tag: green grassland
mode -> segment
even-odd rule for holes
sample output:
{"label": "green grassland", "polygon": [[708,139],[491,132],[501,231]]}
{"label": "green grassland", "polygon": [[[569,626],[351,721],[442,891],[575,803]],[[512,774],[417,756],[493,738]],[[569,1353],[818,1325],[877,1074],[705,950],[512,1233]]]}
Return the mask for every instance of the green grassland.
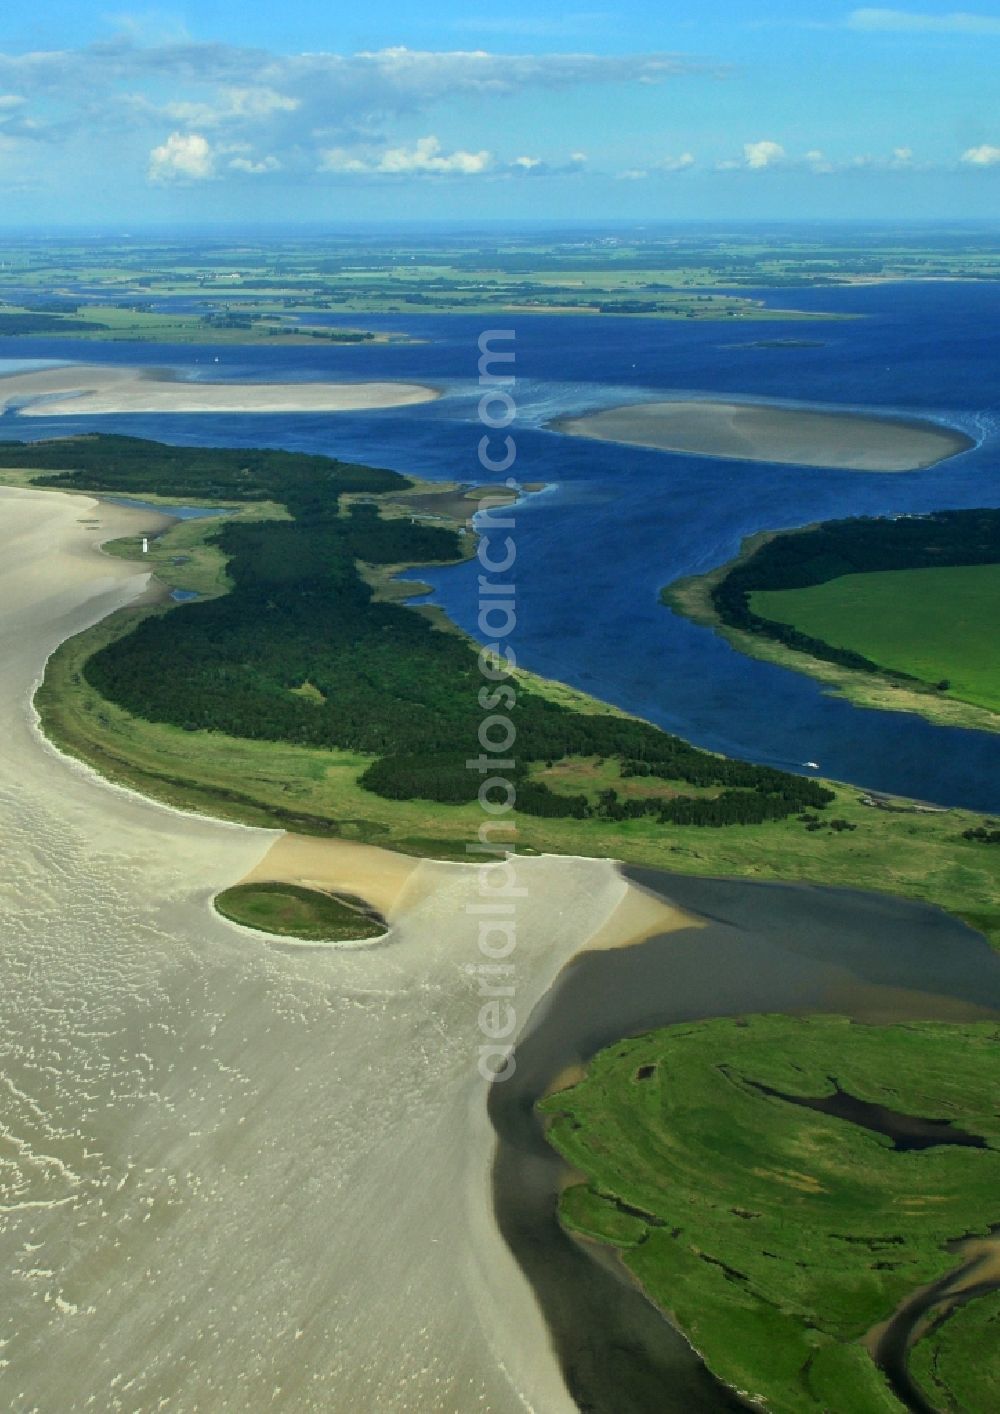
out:
{"label": "green grassland", "polygon": [[[93,436],[52,443],[10,444],[3,455],[11,464],[38,469],[46,485],[114,491],[228,494],[251,505],[279,497],[289,516],[266,523],[226,519],[207,539],[224,553],[231,591],[169,613],[151,614],[88,658],[82,675],[99,693],[146,721],[258,740],[352,750],[376,757],[359,783],[389,799],[422,799],[450,804],[476,801],[480,783],[466,763],[481,721],[483,676],[475,646],[456,632],[441,633],[423,617],[374,593],[359,564],[383,571],[402,564],[454,561],[469,544],[456,527],[401,514],[383,516],[378,497],[413,490],[404,477],[315,456],[254,449],[175,448],[120,436]],[[686,795],[664,788],[661,795],[621,802],[611,793],[593,812],[615,820],[650,814],[660,821],[707,826],[776,819],[831,803],[832,794],[811,780],[705,753],[641,721],[606,713],[578,714],[523,685],[508,704],[518,739],[518,801],[535,815],[583,817],[592,811],[586,797],[554,792],[526,770],[533,763],[568,755],[611,754],[649,778],[716,787],[715,794]],[[184,674],[163,674],[162,664],[184,661]],[[77,470],[62,470],[68,457]]]}
{"label": "green grassland", "polygon": [[1000,1362],[994,1356],[1000,1345],[1000,1292],[977,1297],[956,1310],[917,1344],[910,1361],[911,1373],[936,1407],[946,1414],[967,1414],[971,1411],[1000,1409]]}
{"label": "green grassland", "polygon": [[349,901],[334,895],[290,884],[262,882],[235,886],[215,896],[214,905],[223,916],[240,925],[279,936],[292,936],[300,940],[323,943],[370,940],[385,935],[386,923],[360,902]]}
{"label": "green grassland", "polygon": [[1000,621],[1000,564],[851,574],[804,589],[755,592],[750,598],[751,609],[763,617],[787,623],[813,637],[858,652],[882,667],[912,675],[932,687],[947,681],[946,695],[994,711],[1000,711],[1000,656],[997,652],[997,625]]}
{"label": "green grassland", "polygon": [[[541,1102],[552,1142],[587,1182],[567,1189],[560,1211],[564,1224],[585,1237],[617,1247],[625,1264],[722,1379],[778,1414],[868,1414],[901,1409],[861,1341],[920,1287],[961,1267],[963,1259],[944,1245],[1000,1223],[1000,1121],[995,1110],[1000,1067],[997,1027],[988,1024],[959,1027],[927,1023],[877,1027],[855,1025],[842,1018],[767,1017],[679,1025],[613,1046],[595,1058],[584,1081]],[[987,1142],[981,1149],[944,1144],[905,1153],[883,1134],[781,1098],[831,1096],[837,1085],[851,1096],[907,1116],[941,1119]],[[962,1315],[954,1342],[943,1325],[938,1341],[953,1362],[965,1352],[980,1368],[962,1382],[964,1414],[991,1414],[1000,1362],[995,1345],[983,1343],[983,1321],[974,1304]]]}
{"label": "green grassland", "polygon": [[[209,539],[209,521],[201,518],[174,522],[168,534],[148,538],[148,552],[142,555],[142,537],[126,537],[103,544],[104,552],[118,558],[137,561],[154,572],[159,585],[209,598],[227,593],[231,587],[225,558],[218,546]],[[282,506],[271,501],[250,506],[234,504],[226,508],[227,519],[240,522],[287,520],[289,516]]]}

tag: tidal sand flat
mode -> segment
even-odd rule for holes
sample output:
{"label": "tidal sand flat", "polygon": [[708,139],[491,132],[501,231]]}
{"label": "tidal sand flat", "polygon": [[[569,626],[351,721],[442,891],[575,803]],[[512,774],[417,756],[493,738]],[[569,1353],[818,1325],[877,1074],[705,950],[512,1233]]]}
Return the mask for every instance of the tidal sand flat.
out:
{"label": "tidal sand flat", "polygon": [[246,885],[261,883],[284,883],[339,894],[355,894],[376,909],[391,922],[402,898],[420,868],[421,860],[374,846],[286,833],[279,838],[269,851],[239,883]]}
{"label": "tidal sand flat", "polygon": [[[0,1407],[60,1411],[282,1409],[340,1414],[575,1413],[532,1289],[497,1230],[490,1192],[494,1139],[478,1064],[482,1002],[477,934],[478,868],[409,859],[382,884],[373,854],[362,849],[353,878],[342,844],[321,864],[292,842],[288,868],[362,892],[384,885],[393,931],[377,948],[278,949],[215,916],[210,898],[255,870],[281,836],[177,813],[111,786],[57,754],[37,737],[28,699],[55,644],[143,592],[149,575],[139,566],[97,554],[96,539],[142,531],[144,513],[61,493],[0,489],[0,822],[5,854],[0,886],[0,1108],[5,1160],[0,1177]],[[514,999],[519,1022],[526,1019],[565,963],[629,898],[630,886],[609,860],[537,858],[521,861]],[[647,903],[623,908],[619,919],[648,926]]]}
{"label": "tidal sand flat", "polygon": [[[284,833],[257,864],[239,883],[243,884],[270,883],[288,884],[339,894],[353,894],[379,911],[391,925],[409,917],[417,903],[434,893],[440,882],[442,866],[434,861],[409,856],[377,846]],[[602,924],[579,939],[578,952],[634,945],[654,935],[670,932],[682,926],[696,926],[697,920],[635,883],[626,890]]]}
{"label": "tidal sand flat", "polygon": [[308,382],[280,383],[273,382],[251,383],[185,380],[171,377],[169,371],[94,365],[76,365],[16,373],[0,378],[0,413],[14,408],[23,416],[65,416],[130,413],[267,413],[360,411],[409,405],[434,400],[440,395],[436,389],[414,383],[381,381],[358,383]]}
{"label": "tidal sand flat", "polygon": [[550,426],[564,434],[702,456],[873,472],[904,472],[928,468],[975,445],[973,440],[960,431],[927,421],[872,416],[860,413],[709,400],[675,400],[628,405],[583,416],[557,420]]}

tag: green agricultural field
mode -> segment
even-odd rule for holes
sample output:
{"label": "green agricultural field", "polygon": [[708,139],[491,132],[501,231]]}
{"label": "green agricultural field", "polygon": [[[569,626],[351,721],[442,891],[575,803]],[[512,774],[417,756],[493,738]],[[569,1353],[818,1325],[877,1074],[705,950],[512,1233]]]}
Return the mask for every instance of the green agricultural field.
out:
{"label": "green agricultural field", "polygon": [[386,931],[386,924],[360,903],[349,902],[329,894],[291,884],[262,882],[231,887],[215,897],[215,908],[230,921],[264,932],[314,942],[338,942],[367,940],[382,936]]}
{"label": "green agricultural field", "polygon": [[1000,619],[1000,564],[850,574],[803,589],[754,592],[749,599],[752,612],[783,623],[834,646],[853,650],[888,670],[906,673],[932,686],[947,682],[946,696],[1000,712],[1000,660],[996,648],[996,626]]}
{"label": "green agricultural field", "polygon": [[[552,1142],[587,1182],[566,1190],[561,1216],[569,1229],[615,1248],[651,1297],[671,1316],[718,1376],[778,1414],[875,1414],[902,1409],[862,1342],[925,1284],[960,1270],[975,1259],[945,1245],[1000,1223],[1000,1119],[995,1112],[1000,1060],[996,1025],[911,1024],[882,1027],[856,1025],[845,1019],[767,1016],[679,1025],[616,1045],[596,1056],[584,1081],[541,1102]],[[964,1414],[993,1414],[1000,1362],[996,1345],[981,1341],[983,1323],[996,1316],[996,1300],[967,1308],[949,1336],[947,1322],[934,1338],[939,1383],[960,1392]],[[836,1089],[881,1111],[848,1120],[801,1104],[835,1095]],[[926,1119],[948,1122],[923,1139],[924,1147],[906,1149]],[[974,1345],[977,1372],[961,1374],[952,1367]],[[875,1131],[889,1110],[893,1136]]]}

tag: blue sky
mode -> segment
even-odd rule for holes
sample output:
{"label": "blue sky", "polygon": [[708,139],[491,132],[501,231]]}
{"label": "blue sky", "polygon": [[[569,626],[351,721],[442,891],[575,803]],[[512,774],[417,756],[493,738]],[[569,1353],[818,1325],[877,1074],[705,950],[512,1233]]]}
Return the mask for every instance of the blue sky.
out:
{"label": "blue sky", "polygon": [[991,218],[1000,216],[1000,0],[953,10],[915,0],[904,7],[860,7],[815,0],[585,3],[577,8],[510,0],[501,5],[443,0],[420,7],[391,0],[287,0],[277,6],[219,0],[152,10],[120,11],[94,0],[41,0],[0,18],[0,224],[128,224],[227,220],[265,222],[447,218]]}

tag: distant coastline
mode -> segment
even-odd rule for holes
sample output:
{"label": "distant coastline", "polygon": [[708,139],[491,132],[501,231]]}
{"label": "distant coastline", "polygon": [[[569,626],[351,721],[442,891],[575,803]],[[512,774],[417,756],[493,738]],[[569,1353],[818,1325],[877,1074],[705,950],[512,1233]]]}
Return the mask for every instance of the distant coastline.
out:
{"label": "distant coastline", "polygon": [[687,398],[626,405],[582,416],[556,419],[550,429],[563,434],[694,455],[825,468],[887,473],[924,470],[975,446],[975,441],[960,430],[919,419],[899,419],[857,412],[756,403]]}

